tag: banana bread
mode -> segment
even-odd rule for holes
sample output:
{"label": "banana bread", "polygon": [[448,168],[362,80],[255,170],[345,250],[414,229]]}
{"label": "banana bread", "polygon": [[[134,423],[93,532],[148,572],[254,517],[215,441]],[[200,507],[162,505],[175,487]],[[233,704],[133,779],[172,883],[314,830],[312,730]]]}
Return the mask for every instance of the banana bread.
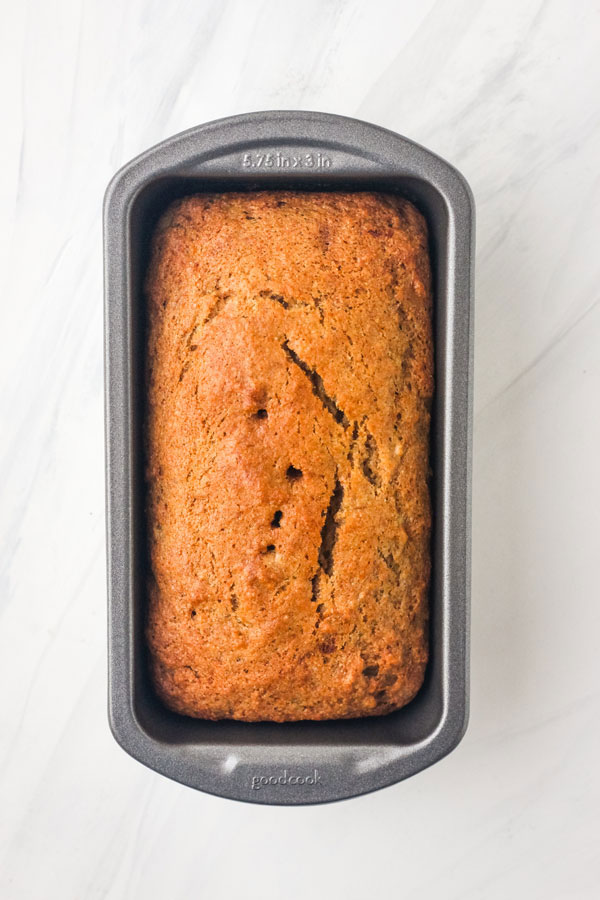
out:
{"label": "banana bread", "polygon": [[427,592],[430,568],[429,427],[433,379],[430,271],[425,220],[411,203],[393,194],[371,193],[262,191],[254,193],[200,194],[174,202],[157,225],[146,286],[148,309],[146,438],[150,559],[148,634],[153,679],[159,695],[170,709],[196,718],[282,721],[357,717],[388,713],[411,701],[421,685],[427,658]]}

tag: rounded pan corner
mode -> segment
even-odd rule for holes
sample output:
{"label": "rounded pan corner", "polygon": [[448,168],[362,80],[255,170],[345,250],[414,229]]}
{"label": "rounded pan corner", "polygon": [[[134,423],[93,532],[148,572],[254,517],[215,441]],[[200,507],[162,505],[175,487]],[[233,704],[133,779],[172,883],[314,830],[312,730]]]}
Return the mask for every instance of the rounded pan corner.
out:
{"label": "rounded pan corner", "polygon": [[137,721],[129,704],[118,703],[111,690],[109,694],[107,713],[108,724],[112,735],[117,744],[130,756],[139,759],[139,755],[136,751],[137,746],[147,737]]}
{"label": "rounded pan corner", "polygon": [[136,760],[144,762],[135,751],[136,743],[136,738],[141,736],[135,720],[131,717],[122,715],[122,711],[116,711],[109,701],[107,716],[110,731],[115,741],[123,751]]}
{"label": "rounded pan corner", "polygon": [[126,754],[152,771],[193,787],[197,787],[189,781],[177,778],[171,770],[168,759],[165,760],[166,745],[162,745],[146,732],[136,717],[128,703],[116,703],[110,697],[108,706],[107,715],[110,731],[115,741]]}
{"label": "rounded pan corner", "polygon": [[103,221],[106,228],[110,224],[121,225],[122,208],[125,201],[126,202],[129,191],[127,185],[128,181],[137,161],[137,158],[127,162],[117,170],[108,182],[104,192],[102,205]]}
{"label": "rounded pan corner", "polygon": [[432,748],[435,754],[432,763],[436,762],[448,755],[460,744],[465,735],[468,728],[469,720],[469,710],[468,703],[465,696],[465,702],[460,706],[456,705],[448,710],[441,727],[432,742]]}
{"label": "rounded pan corner", "polygon": [[474,222],[476,205],[473,191],[465,176],[456,168],[444,160],[444,163],[453,181],[453,195],[460,199],[465,210],[471,221]]}
{"label": "rounded pan corner", "polygon": [[127,164],[121,168],[112,176],[107,185],[104,192],[102,205],[103,217],[105,222],[110,216],[110,212],[115,204],[115,198],[127,167]]}

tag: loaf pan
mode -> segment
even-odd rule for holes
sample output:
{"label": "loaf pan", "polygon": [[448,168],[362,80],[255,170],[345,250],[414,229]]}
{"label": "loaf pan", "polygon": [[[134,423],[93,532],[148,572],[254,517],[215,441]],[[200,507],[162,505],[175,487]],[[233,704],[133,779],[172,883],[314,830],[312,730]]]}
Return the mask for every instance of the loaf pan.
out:
{"label": "loaf pan", "polygon": [[[264,804],[311,804],[356,796],[405,779],[444,757],[458,744],[466,728],[468,712],[468,645],[470,566],[470,474],[472,358],[472,288],[474,213],[471,191],[461,175],[439,157],[403,137],[367,123],[322,113],[272,111],[238,116],[202,125],[173,137],[137,157],[118,172],[107,189],[104,211],[107,511],[109,635],[109,721],[116,740],[131,755],[154,770],[184,784],[220,796]],[[199,191],[276,189],[375,190],[402,193],[419,207],[428,221],[434,274],[435,396],[432,420],[433,511],[430,658],[423,688],[408,706],[387,716],[353,720],[275,724],[201,721],[175,714],[162,705],[151,686],[144,636],[147,561],[145,532],[143,434],[144,390],[144,275],[148,262],[150,236],[161,212],[176,198]]]}

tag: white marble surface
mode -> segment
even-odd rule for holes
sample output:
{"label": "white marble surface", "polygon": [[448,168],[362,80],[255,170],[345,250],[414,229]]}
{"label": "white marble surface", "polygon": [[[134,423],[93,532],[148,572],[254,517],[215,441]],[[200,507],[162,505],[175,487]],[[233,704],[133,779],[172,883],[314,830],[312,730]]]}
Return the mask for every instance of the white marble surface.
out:
{"label": "white marble surface", "polygon": [[[507,0],[237,2],[82,0],[13,2],[2,3],[2,80],[0,320],[0,529],[0,895],[3,900],[94,898],[329,898],[358,898],[582,900],[598,896],[600,780],[599,614],[600,284],[600,114],[600,6],[591,0]],[[130,157],[172,133],[213,118],[260,108],[312,108],[364,118],[406,134],[447,158],[464,171],[476,195],[478,214],[471,724],[465,740],[449,758],[409,781],[368,797],[320,808],[260,808],[205,796],[159,777],[124,755],[109,734],[105,712],[106,672],[103,477],[101,199],[109,176]]]}

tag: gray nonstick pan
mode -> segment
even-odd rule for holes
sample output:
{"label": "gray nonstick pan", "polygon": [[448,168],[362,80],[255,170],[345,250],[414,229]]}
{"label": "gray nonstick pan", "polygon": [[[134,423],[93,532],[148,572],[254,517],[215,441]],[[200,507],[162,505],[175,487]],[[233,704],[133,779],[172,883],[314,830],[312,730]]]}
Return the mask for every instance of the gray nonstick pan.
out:
{"label": "gray nonstick pan", "polygon": [[[242,115],[202,125],[163,141],[124,166],[113,178],[106,193],[104,215],[105,271],[106,448],[109,624],[109,718],[114,737],[126,751],[152,769],[189,786],[225,797],[265,804],[310,804],[352,797],[398,782],[434,763],[455,748],[465,731],[468,715],[468,657],[470,565],[470,503],[474,224],[473,197],[463,177],[448,163],[402,136],[363,122],[322,113],[275,111]],[[144,276],[148,261],[150,235],[162,211],[174,198],[201,191],[253,190],[257,189],[380,190],[403,194],[418,206],[428,221],[434,277],[435,395],[432,422],[433,565],[430,592],[430,659],[423,688],[408,706],[388,716],[353,720],[275,724],[200,721],[166,710],[153,691],[148,672],[144,634],[146,594],[146,552],[143,443],[144,383]]]}

